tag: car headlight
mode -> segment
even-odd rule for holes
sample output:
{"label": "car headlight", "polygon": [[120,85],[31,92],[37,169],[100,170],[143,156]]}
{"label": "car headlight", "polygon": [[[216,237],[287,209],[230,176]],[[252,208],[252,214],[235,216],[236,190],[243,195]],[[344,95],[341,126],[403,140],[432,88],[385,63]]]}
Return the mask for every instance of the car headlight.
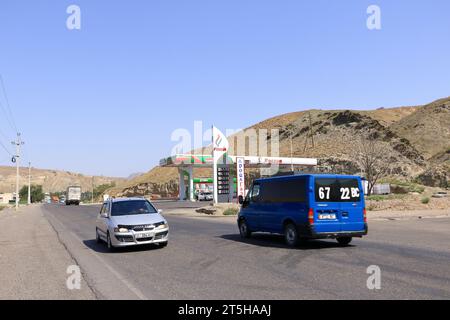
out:
{"label": "car headlight", "polygon": [[155,228],[158,229],[164,229],[168,228],[168,224],[165,222],[160,222],[162,223],[155,224]]}
{"label": "car headlight", "polygon": [[122,233],[126,233],[130,231],[126,228],[114,228],[114,231],[117,232]]}

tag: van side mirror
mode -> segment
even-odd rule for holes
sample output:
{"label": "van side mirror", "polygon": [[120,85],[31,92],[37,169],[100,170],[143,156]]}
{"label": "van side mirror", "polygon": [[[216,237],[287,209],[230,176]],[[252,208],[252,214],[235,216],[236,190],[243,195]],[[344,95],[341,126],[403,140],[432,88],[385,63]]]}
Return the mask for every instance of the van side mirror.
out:
{"label": "van side mirror", "polygon": [[244,199],[242,195],[240,195],[238,199],[239,204],[242,205],[244,204]]}
{"label": "van side mirror", "polygon": [[162,209],[158,209],[158,214],[162,214],[163,212],[163,210]]}
{"label": "van side mirror", "polygon": [[101,216],[103,218],[109,218],[108,215],[108,213],[102,213]]}

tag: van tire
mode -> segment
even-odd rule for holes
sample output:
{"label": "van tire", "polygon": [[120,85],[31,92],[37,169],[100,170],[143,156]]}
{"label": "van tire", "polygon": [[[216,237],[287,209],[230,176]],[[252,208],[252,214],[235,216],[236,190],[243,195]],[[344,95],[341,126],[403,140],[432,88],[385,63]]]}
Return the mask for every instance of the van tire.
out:
{"label": "van tire", "polygon": [[239,229],[241,238],[246,239],[250,238],[251,237],[251,233],[247,223],[246,220],[242,219],[239,223]]}
{"label": "van tire", "polygon": [[299,243],[299,236],[297,228],[293,223],[289,223],[285,226],[284,230],[284,234],[286,243],[289,247],[296,247]]}
{"label": "van tire", "polygon": [[352,237],[339,237],[336,239],[338,243],[342,246],[346,246],[350,244],[352,240]]}

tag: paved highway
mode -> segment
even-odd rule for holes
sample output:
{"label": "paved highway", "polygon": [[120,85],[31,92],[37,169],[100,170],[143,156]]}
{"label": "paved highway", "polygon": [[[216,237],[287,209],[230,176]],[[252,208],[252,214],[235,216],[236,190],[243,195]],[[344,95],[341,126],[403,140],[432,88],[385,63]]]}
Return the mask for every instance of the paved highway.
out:
{"label": "paved highway", "polygon": [[[286,248],[281,237],[269,235],[258,235],[247,241],[240,240],[234,218],[190,218],[166,214],[171,227],[171,239],[168,247],[163,249],[150,247],[127,249],[112,253],[108,252],[105,246],[95,242],[94,222],[99,206],[68,207],[57,205],[47,205],[42,207],[43,212],[58,233],[59,238],[80,266],[89,285],[98,299],[310,299],[450,299],[450,219],[433,219],[390,221],[374,221],[369,224],[370,232],[369,237],[354,240],[350,247],[338,247],[335,241],[315,241],[295,249]],[[381,270],[381,290],[371,290],[367,289],[367,267],[377,265]],[[169,209],[181,205],[171,202],[157,204],[158,208]]]}

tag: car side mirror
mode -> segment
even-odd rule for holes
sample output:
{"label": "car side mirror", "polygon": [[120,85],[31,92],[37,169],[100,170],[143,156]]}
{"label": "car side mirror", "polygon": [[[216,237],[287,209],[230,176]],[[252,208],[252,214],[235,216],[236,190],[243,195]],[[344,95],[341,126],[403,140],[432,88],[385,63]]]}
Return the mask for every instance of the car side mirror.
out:
{"label": "car side mirror", "polygon": [[158,209],[158,214],[162,214],[163,212],[163,210],[162,209]]}
{"label": "car side mirror", "polygon": [[101,216],[103,218],[109,218],[107,213],[102,213]]}
{"label": "car side mirror", "polygon": [[241,195],[239,195],[238,200],[239,204],[242,205],[244,204],[244,197]]}

